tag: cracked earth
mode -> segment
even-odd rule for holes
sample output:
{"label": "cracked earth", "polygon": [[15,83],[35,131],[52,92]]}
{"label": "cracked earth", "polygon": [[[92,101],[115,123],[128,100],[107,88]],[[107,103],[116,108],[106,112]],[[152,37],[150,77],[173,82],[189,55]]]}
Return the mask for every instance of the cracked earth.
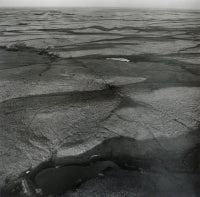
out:
{"label": "cracked earth", "polygon": [[129,10],[113,9],[109,10],[93,9],[0,9],[0,16],[0,188],[1,195],[10,197],[21,196],[40,196],[99,197],[106,196],[110,197],[157,196],[200,196],[200,191],[200,101],[200,12],[190,11],[138,10]]}

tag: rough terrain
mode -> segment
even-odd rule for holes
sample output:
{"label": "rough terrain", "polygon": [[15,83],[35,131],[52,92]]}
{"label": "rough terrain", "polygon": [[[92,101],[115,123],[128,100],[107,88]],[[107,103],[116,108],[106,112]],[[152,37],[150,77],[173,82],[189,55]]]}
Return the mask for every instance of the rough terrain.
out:
{"label": "rough terrain", "polygon": [[[166,10],[90,9],[0,9],[0,186],[3,196],[48,196],[40,187],[46,179],[52,180],[51,171],[59,175],[53,181],[62,184],[66,177],[59,179],[60,174],[55,169],[64,169],[67,177],[71,169],[75,173],[69,176],[74,180],[74,185],[66,186],[66,190],[61,192],[65,186],[58,192],[65,196],[76,197],[96,197],[109,196],[118,197],[149,196],[200,196],[200,177],[200,50],[200,13],[196,11]],[[82,167],[86,174],[92,173],[91,177],[82,173]],[[71,190],[76,184],[80,184],[75,190]]]}

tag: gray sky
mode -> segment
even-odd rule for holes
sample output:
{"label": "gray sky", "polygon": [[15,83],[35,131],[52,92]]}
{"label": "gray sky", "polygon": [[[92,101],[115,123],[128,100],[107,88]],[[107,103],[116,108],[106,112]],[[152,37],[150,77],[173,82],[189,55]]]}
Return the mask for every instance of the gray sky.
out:
{"label": "gray sky", "polygon": [[143,7],[164,8],[177,8],[200,9],[200,0],[0,0],[0,7],[11,6],[11,7],[20,6],[43,6],[47,7],[52,6],[60,7],[58,6],[74,7],[79,6],[77,7],[82,7],[82,6],[86,7],[91,6],[89,7],[94,7],[98,6],[103,7]]}

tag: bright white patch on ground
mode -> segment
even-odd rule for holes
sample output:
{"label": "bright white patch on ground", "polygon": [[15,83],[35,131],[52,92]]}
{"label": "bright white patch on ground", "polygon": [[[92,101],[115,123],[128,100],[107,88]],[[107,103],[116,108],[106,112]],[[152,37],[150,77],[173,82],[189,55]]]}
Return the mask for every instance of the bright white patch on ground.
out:
{"label": "bright white patch on ground", "polygon": [[123,58],[105,58],[108,60],[120,61],[125,62],[130,62],[130,60]]}

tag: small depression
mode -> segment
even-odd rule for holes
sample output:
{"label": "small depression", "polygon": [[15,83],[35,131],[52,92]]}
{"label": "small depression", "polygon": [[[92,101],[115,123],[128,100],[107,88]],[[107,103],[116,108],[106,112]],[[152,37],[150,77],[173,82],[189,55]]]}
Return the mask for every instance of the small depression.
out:
{"label": "small depression", "polygon": [[33,179],[32,179],[34,184],[42,191],[41,193],[45,195],[51,195],[49,194],[58,195],[65,193],[66,191],[75,189],[81,184],[85,182],[90,179],[103,175],[105,171],[110,169],[112,168],[116,169],[118,166],[114,162],[110,161],[97,161],[97,162],[86,164],[79,165],[57,166],[49,168],[44,169],[35,175]]}

